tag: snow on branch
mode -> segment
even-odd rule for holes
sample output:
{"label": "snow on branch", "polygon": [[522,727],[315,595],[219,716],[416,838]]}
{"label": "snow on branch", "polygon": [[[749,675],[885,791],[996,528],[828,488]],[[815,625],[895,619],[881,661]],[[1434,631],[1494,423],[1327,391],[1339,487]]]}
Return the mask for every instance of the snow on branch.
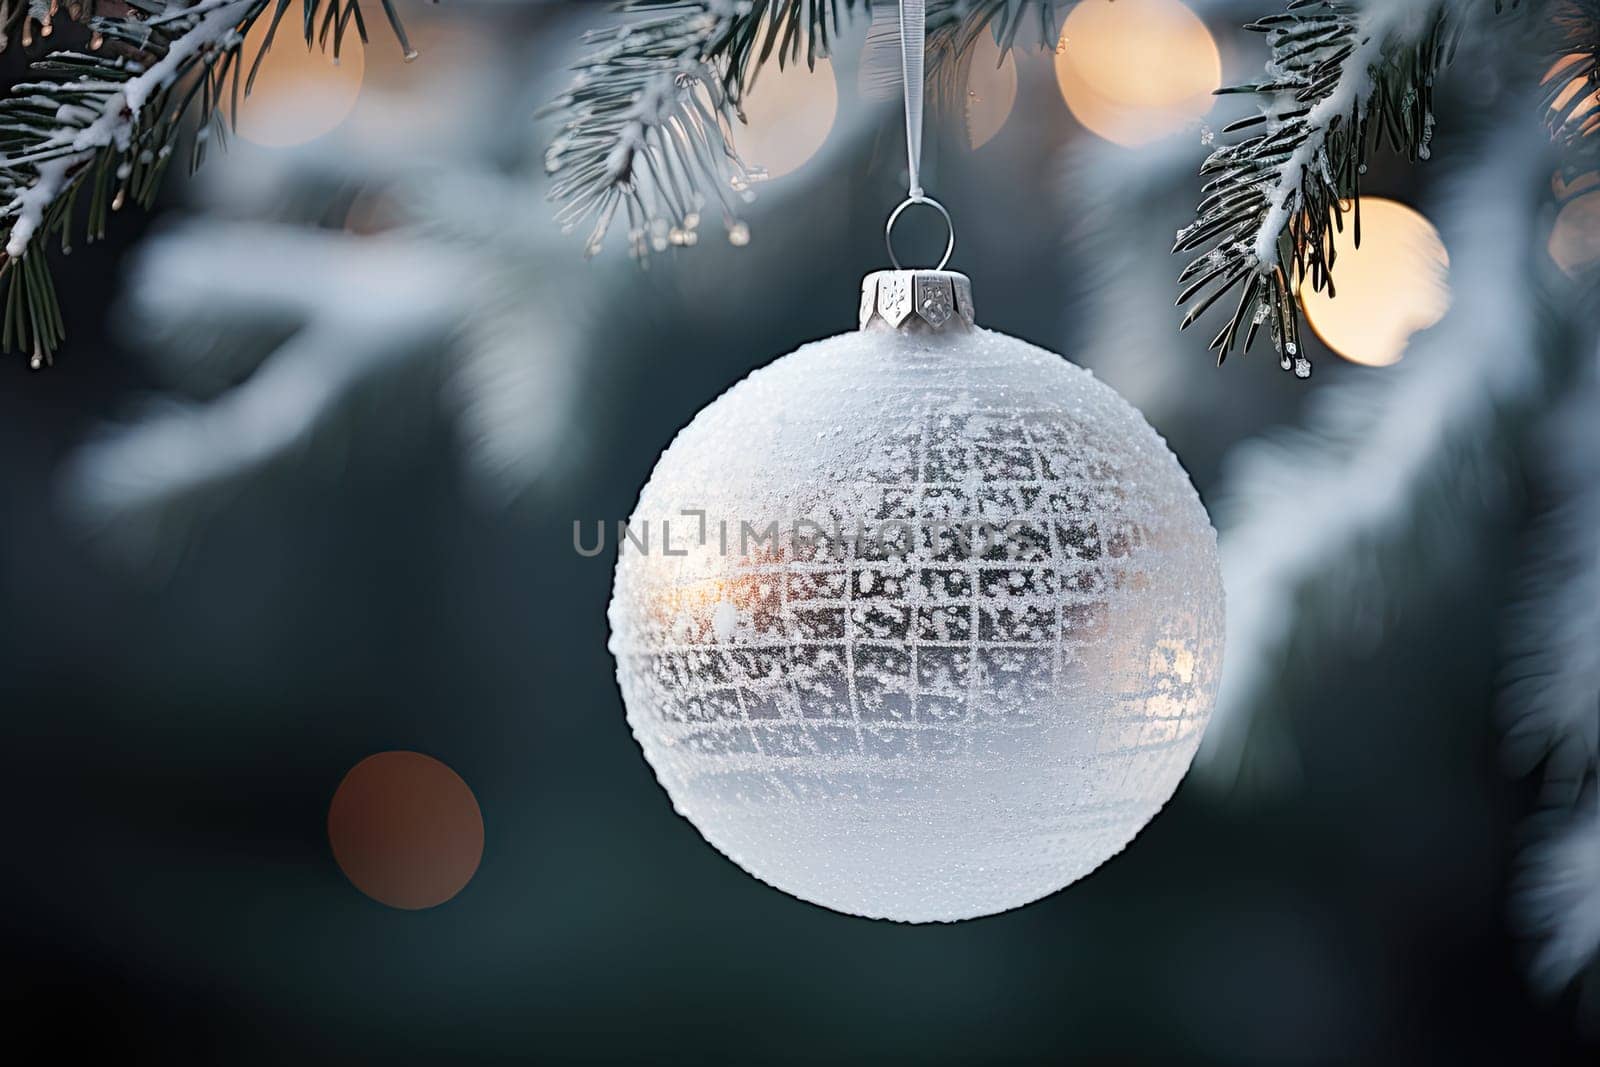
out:
{"label": "snow on branch", "polygon": [[1539,486],[1550,502],[1531,535],[1527,557],[1532,561],[1521,576],[1518,599],[1508,618],[1508,659],[1501,705],[1506,727],[1504,751],[1512,772],[1522,777],[1543,766],[1548,802],[1571,805],[1600,764],[1600,387],[1592,383],[1571,395],[1541,433],[1535,461]]}
{"label": "snow on branch", "polygon": [[[221,134],[224,100],[239,101],[244,35],[271,8],[271,29],[262,56],[293,0],[128,0],[125,16],[91,18],[94,39],[88,52],[57,50],[30,64],[31,78],[11,87],[11,95],[0,102],[0,226],[5,233],[0,275],[7,283],[1,345],[27,350],[36,369],[49,359],[65,330],[48,267],[35,251],[48,235],[59,232],[64,250],[80,195],[89,190],[87,229],[90,240],[103,234],[108,214],[131,198],[148,207],[157,193],[185,117],[193,113],[202,127],[212,123]],[[320,42],[337,56],[348,28],[367,38],[358,0],[301,0],[305,43]],[[411,53],[389,0],[382,0],[401,45]],[[194,165],[202,159],[204,136],[195,139]]]}
{"label": "snow on branch", "polygon": [[1300,346],[1296,288],[1307,281],[1317,290],[1333,290],[1334,234],[1353,224],[1359,243],[1361,181],[1369,153],[1383,140],[1413,160],[1427,158],[1433,132],[1432,89],[1435,72],[1450,58],[1469,0],[1293,0],[1284,13],[1262,18],[1247,28],[1266,34],[1271,54],[1262,79],[1226,90],[1261,97],[1258,113],[1228,125],[1222,133],[1243,135],[1217,148],[1201,168],[1208,180],[1193,222],[1178,233],[1173,252],[1196,254],[1180,276],[1185,330],[1226,296],[1237,299],[1211,345],[1222,361],[1233,351],[1250,349],[1263,325],[1269,329],[1283,369],[1308,378],[1312,365]]}
{"label": "snow on branch", "polygon": [[[611,226],[626,218],[628,251],[636,257],[697,241],[697,229],[707,208],[720,211],[731,233],[739,224],[740,205],[764,174],[741,158],[734,143],[744,101],[767,62],[809,64],[828,55],[848,16],[872,7],[870,0],[627,0],[619,5],[624,21],[589,32],[573,84],[543,112],[560,116],[561,127],[545,154],[559,221],[566,230],[587,226],[586,254],[598,253]],[[1055,12],[1062,0],[929,0],[926,13],[931,78],[940,83],[986,28],[995,26],[1003,51],[1036,26],[1040,46],[1054,45]],[[897,91],[900,71],[897,50],[891,64]]]}
{"label": "snow on branch", "polygon": [[[237,23],[257,0],[233,0],[205,5],[203,13],[185,20],[184,27],[149,66],[112,58],[100,67],[101,80],[80,79],[70,84],[73,103],[64,103],[56,110],[57,128],[42,130],[42,137],[0,157],[0,166],[8,175],[31,170],[33,176],[12,190],[12,198],[0,211],[0,216],[12,220],[4,251],[12,260],[22,257],[44,220],[45,212],[65,190],[69,178],[107,148],[126,155],[143,123],[145,105],[171,87],[203,50],[237,49]],[[60,86],[33,84],[18,86],[18,90],[49,90]]]}
{"label": "snow on branch", "polygon": [[1548,993],[1560,992],[1600,951],[1600,808],[1595,780],[1600,771],[1600,381],[1600,364],[1590,363],[1584,387],[1571,392],[1539,435],[1534,460],[1536,486],[1549,503],[1532,530],[1517,600],[1508,615],[1508,654],[1500,708],[1506,726],[1503,751],[1510,770],[1517,775],[1542,774],[1544,810],[1533,821],[1534,842],[1525,851],[1513,897],[1515,911],[1537,948],[1529,965],[1534,985]]}
{"label": "snow on branch", "polygon": [[553,176],[550,198],[559,203],[557,218],[565,230],[587,225],[586,255],[596,255],[619,213],[626,216],[628,249],[636,257],[695,242],[701,217],[708,204],[721,212],[730,233],[739,225],[739,205],[763,172],[746,164],[734,147],[733,126],[743,120],[742,101],[765,62],[796,63],[803,53],[809,67],[826,54],[846,15],[866,6],[863,0],[629,0],[619,7],[630,18],[586,35],[589,50],[576,61],[577,76],[567,91],[544,110],[562,116],[562,127],[546,152],[546,170]]}
{"label": "snow on branch", "polygon": [[[60,490],[66,511],[110,558],[144,573],[159,573],[226,503],[274,479],[290,480],[337,463],[340,442],[407,433],[419,420],[443,418],[455,435],[464,486],[484,507],[507,508],[550,488],[580,466],[604,391],[595,382],[619,288],[635,280],[621,259],[572,270],[570,243],[551,225],[533,174],[507,166],[507,128],[489,104],[545,69],[518,50],[505,50],[474,69],[473,88],[451,108],[416,110],[408,93],[367,109],[344,134],[286,152],[252,153],[251,166],[214,175],[229,191],[227,214],[264,211],[257,185],[263,165],[296,219],[327,217],[354,186],[376,193],[386,228],[376,234],[308,228],[299,222],[196,220],[162,230],[141,244],[118,319],[171,390],[99,432],[63,465]],[[840,151],[860,151],[872,124],[851,119],[835,132]],[[780,213],[805,185],[776,186],[763,209]],[[416,154],[418,142],[447,150]]]}
{"label": "snow on branch", "polygon": [[1515,908],[1523,931],[1538,942],[1529,970],[1535,987],[1548,994],[1558,993],[1600,953],[1600,812],[1592,794],[1587,810],[1565,813],[1547,812],[1535,822],[1536,841],[1522,856],[1513,890]]}
{"label": "snow on branch", "polygon": [[72,457],[66,478],[69,509],[90,526],[116,532],[121,550],[134,557],[159,555],[180,528],[226,490],[304,447],[353,392],[368,382],[393,374],[397,366],[426,359],[442,347],[461,321],[455,286],[472,276],[458,257],[404,240],[245,223],[182,227],[149,242],[134,273],[138,283],[129,299],[140,318],[164,331],[222,330],[241,319],[275,324],[274,333],[288,336],[246,380],[208,403],[166,401],[128,425],[106,431]]}
{"label": "snow on branch", "polygon": [[617,213],[627,213],[629,249],[636,255],[694,241],[707,186],[715,192],[731,230],[737,211],[734,196],[748,185],[751,175],[731,145],[730,121],[738,109],[723,80],[730,61],[725,56],[739,20],[748,17],[748,6],[731,0],[705,0],[684,4],[632,4],[628,11],[664,9],[632,22],[592,32],[586,39],[593,49],[579,60],[577,80],[548,110],[566,112],[564,127],[546,152],[546,166],[554,181],[550,196],[562,204],[557,217],[565,230],[592,221],[586,254],[597,254]]}
{"label": "snow on branch", "polygon": [[1507,451],[1506,438],[1540,411],[1545,390],[1580,358],[1564,335],[1551,330],[1536,258],[1544,253],[1539,216],[1553,163],[1548,139],[1535,125],[1512,128],[1481,148],[1478,161],[1455,192],[1443,225],[1452,249],[1453,309],[1437,327],[1415,338],[1403,363],[1324,390],[1315,398],[1310,428],[1290,437],[1246,444],[1228,461],[1229,498],[1221,553],[1229,593],[1228,650],[1217,707],[1198,759],[1199,770],[1226,782],[1292,775],[1296,759],[1291,726],[1273,698],[1280,667],[1292,648],[1353,625],[1378,626],[1407,591],[1437,580],[1453,558],[1440,547],[1454,542],[1463,517],[1489,505],[1482,488],[1502,480],[1487,474]]}

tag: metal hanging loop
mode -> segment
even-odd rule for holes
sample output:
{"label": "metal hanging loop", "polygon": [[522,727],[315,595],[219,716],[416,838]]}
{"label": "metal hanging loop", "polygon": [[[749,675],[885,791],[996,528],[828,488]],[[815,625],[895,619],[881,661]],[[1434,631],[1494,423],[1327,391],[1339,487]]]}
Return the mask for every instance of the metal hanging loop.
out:
{"label": "metal hanging loop", "polygon": [[948,233],[948,238],[942,258],[933,270],[944,271],[952,258],[955,247],[955,236],[952,218],[946,208],[936,200],[930,197],[918,195],[908,197],[897,206],[888,218],[885,231],[885,237],[888,254],[895,269],[905,269],[896,254],[893,242],[893,234],[896,223],[907,209],[915,205],[925,205],[933,208],[943,217]]}

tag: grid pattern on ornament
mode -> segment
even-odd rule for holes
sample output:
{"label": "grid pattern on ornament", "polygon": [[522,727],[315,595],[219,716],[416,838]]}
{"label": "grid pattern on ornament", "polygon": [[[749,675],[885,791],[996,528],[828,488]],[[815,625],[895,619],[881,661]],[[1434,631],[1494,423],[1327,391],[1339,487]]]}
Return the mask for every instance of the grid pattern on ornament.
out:
{"label": "grid pattern on ornament", "polygon": [[[1117,588],[1145,581],[1137,550],[1151,518],[1129,514],[1118,469],[1056,412],[976,412],[968,395],[921,419],[918,435],[903,438],[904,457],[863,473],[881,496],[868,523],[910,522],[913,536],[880,545],[820,539],[811,552],[788,549],[777,559],[739,561],[717,581],[739,613],[742,627],[732,640],[718,639],[706,603],[641,653],[656,686],[666,736],[705,755],[896,757],[961,751],[986,707],[995,709],[1010,732],[1038,728],[1038,708],[1055,706],[1077,654],[1099,633]],[[1109,758],[1184,745],[1193,735],[1196,679],[1181,667],[1182,642],[1155,641],[1124,679],[1118,703],[1136,711],[1100,719],[1099,728],[1127,725],[1141,734],[1135,741],[1096,753]],[[928,526],[983,521],[1018,524],[1016,536],[972,558],[952,532]],[[830,517],[849,530],[857,518]]]}

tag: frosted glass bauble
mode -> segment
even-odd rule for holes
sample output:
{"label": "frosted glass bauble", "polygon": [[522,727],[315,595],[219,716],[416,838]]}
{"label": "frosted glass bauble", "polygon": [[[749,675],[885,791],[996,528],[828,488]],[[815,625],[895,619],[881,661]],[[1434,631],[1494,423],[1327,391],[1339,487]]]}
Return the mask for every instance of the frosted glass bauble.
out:
{"label": "frosted glass bauble", "polygon": [[1189,766],[1212,708],[1222,652],[1223,606],[1215,534],[1184,469],[1140,414],[1090,373],[1023,341],[956,321],[954,330],[872,328],[814,343],[751,374],[698,414],[661,456],[630,520],[632,540],[621,540],[609,621],[629,723],[673,805],[716,847],[751,874],[796,897],[847,913],[915,922],[965,919],[1017,907],[1073,883],[1122,849],[1166,802]]}

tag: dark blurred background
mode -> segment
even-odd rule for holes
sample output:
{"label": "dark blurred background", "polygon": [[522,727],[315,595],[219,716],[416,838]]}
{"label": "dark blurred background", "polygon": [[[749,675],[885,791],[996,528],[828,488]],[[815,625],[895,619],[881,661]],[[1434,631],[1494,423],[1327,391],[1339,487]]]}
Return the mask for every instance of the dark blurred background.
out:
{"label": "dark blurred background", "polygon": [[[625,517],[661,448],[692,414],[756,365],[852,324],[858,276],[882,265],[881,220],[904,179],[895,103],[860,100],[846,53],[836,59],[837,109],[825,147],[751,205],[749,248],[711,234],[638,270],[614,247],[594,262],[548,226],[534,106],[555,93],[592,5],[402,5],[424,54],[406,66],[376,29],[358,102],[333,130],[287,147],[240,142],[192,182],[174,173],[160,212],[116,216],[109,237],[57,261],[69,340],[50,369],[31,374],[20,356],[0,362],[0,696],[7,717],[4,1009],[11,1046],[53,1063],[78,1055],[161,1063],[624,1061],[1595,1063],[1600,1017],[1579,984],[1556,996],[1534,993],[1508,900],[1536,787],[1505,774],[1494,707],[1502,612],[1531,499],[1516,483],[1456,547],[1469,580],[1423,597],[1374,638],[1285,657],[1273,694],[1301,732],[1298,782],[1284,791],[1230,791],[1191,781],[1126,852],[1077,886],[1019,911],[954,926],[910,927],[845,917],[792,900],[742,874],[673,813],[627,730],[606,647],[610,562],[573,553],[572,520]],[[217,300],[163,319],[161,271],[216,225],[322,229],[353,241],[429,233],[515,292],[511,351],[563,346],[523,392],[536,407],[503,418],[550,428],[536,463],[509,481],[473,473],[487,429],[463,429],[459,326],[415,332],[410,354],[340,390],[305,432],[272,453],[125,510],[95,504],[83,456],[144,421],[215,406],[317,314],[296,303],[288,325]],[[1048,53],[1018,57],[1015,110],[980,148],[957,118],[930,137],[931,186],[952,210],[984,322],[1067,354],[1116,351],[1092,324],[1099,262],[1073,245],[1085,221],[1071,183],[1101,152],[1063,102]],[[426,753],[451,767],[475,794],[485,831],[481,867],[456,897],[427,911],[395,910],[355,890],[331,855],[326,820],[335,788],[359,760],[396,748]],[[1214,503],[1232,446],[1299,417],[1307,395],[1361,372],[1322,349],[1313,385],[1279,373],[1269,352],[1218,369],[1176,332],[1169,294],[1148,310],[1170,350],[1129,352],[1145,369],[1129,389]],[[1442,122],[1432,167],[1376,163],[1370,190],[1423,208],[1474,130]],[[1251,4],[1195,4],[1214,34],[1225,80],[1260,65],[1258,46],[1235,29]],[[292,273],[291,253],[228,237],[236,261]],[[1205,151],[1190,128],[1177,149],[1118,149],[1146,176],[1141,150],[1195,165]],[[1193,183],[1159,200],[1174,229],[1193,208]],[[472,211],[487,213],[523,243],[497,252]]]}

